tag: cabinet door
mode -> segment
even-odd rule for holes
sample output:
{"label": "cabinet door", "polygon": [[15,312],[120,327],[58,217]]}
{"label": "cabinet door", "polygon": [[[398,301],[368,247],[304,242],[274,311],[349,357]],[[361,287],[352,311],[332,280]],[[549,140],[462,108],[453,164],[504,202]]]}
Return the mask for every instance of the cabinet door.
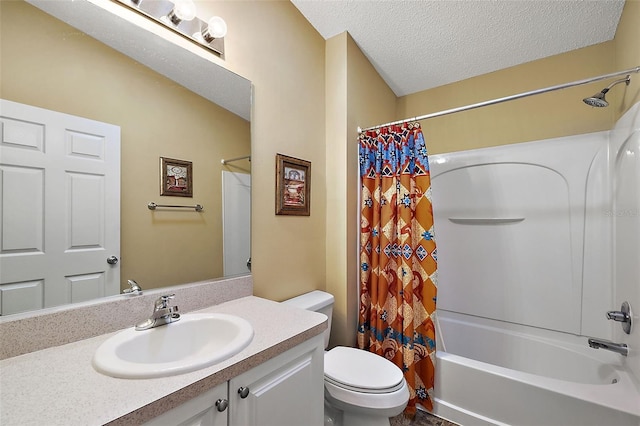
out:
{"label": "cabinet door", "polygon": [[301,426],[323,426],[324,416],[323,390],[324,386],[323,377],[323,336],[319,335],[292,349],[232,379],[229,383],[230,425],[255,426]]}
{"label": "cabinet door", "polygon": [[[227,381],[206,392],[170,410],[146,423],[145,426],[228,426],[227,391]],[[219,404],[215,403],[220,400],[225,402]]]}

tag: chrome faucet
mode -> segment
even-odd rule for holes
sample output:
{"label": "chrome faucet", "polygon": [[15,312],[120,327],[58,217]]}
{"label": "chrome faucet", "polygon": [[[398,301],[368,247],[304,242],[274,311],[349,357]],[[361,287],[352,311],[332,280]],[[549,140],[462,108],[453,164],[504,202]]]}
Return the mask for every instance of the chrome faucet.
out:
{"label": "chrome faucet", "polygon": [[128,280],[127,282],[129,286],[129,288],[123,290],[123,294],[135,295],[139,295],[142,294],[142,288],[133,280]]}
{"label": "chrome faucet", "polygon": [[607,319],[617,321],[615,322],[620,322],[623,330],[626,334],[630,334],[632,327],[632,322],[633,314],[629,303],[625,301],[622,303],[620,311],[608,311],[606,314]]}
{"label": "chrome faucet", "polygon": [[618,353],[624,356],[628,356],[628,348],[626,344],[616,343],[603,339],[589,338],[588,343],[591,348],[598,349],[602,348],[611,351]]}
{"label": "chrome faucet", "polygon": [[150,318],[135,325],[135,330],[146,330],[178,321],[180,317],[177,306],[169,306],[170,300],[174,298],[176,294],[172,294],[168,295],[164,295],[160,297],[155,301],[153,314]]}

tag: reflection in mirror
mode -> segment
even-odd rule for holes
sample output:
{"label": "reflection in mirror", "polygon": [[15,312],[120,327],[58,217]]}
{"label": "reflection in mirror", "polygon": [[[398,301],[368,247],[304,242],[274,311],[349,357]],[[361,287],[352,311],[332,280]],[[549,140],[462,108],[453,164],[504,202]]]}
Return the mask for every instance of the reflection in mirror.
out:
{"label": "reflection in mirror", "polygon": [[[246,263],[249,256],[249,223],[223,224],[223,172],[228,186],[235,187],[237,200],[225,195],[225,203],[243,211],[235,216],[249,218],[248,192],[251,185],[228,185],[237,181],[249,182],[250,166],[248,159],[222,165],[221,159],[250,155],[250,127],[248,116],[242,117],[208,100],[210,96],[193,92],[185,88],[193,80],[202,80],[202,76],[189,77],[190,63],[187,55],[180,74],[181,85],[24,1],[2,2],[0,15],[1,65],[0,98],[10,101],[116,126],[120,133],[120,248],[107,252],[103,247],[91,246],[104,260],[105,276],[116,275],[115,293],[129,287],[126,280],[134,280],[144,289],[175,285],[249,272]],[[12,276],[5,272],[5,262],[17,254],[3,245],[0,254],[0,302],[3,316],[13,311],[3,304],[17,294],[16,289],[30,288],[40,299],[26,303],[19,311],[59,305],[61,297],[46,300],[46,285],[32,286],[59,264],[57,260],[30,275]],[[160,196],[161,179],[160,156],[192,162],[193,197]],[[61,273],[57,279],[68,301],[84,301],[97,295],[108,296],[108,291],[82,289],[80,276],[100,276],[97,270],[81,263],[71,276]],[[223,234],[233,242],[236,229],[224,230],[228,226],[240,227],[244,235],[243,254],[236,254],[244,269],[224,269],[229,256],[223,246]],[[51,243],[47,229],[57,229],[62,237],[68,239],[67,217],[43,218],[42,252],[46,252]],[[160,204],[201,204],[205,209],[201,212],[178,209],[147,209],[148,202]],[[47,203],[57,204],[66,203],[68,188],[59,195],[43,195],[43,212],[49,211]],[[249,103],[250,82],[235,75],[249,90],[243,91],[241,103]],[[16,147],[6,143],[3,133],[2,150],[4,173],[6,153]],[[5,218],[1,222],[4,230],[17,226],[15,218]],[[99,201],[107,208],[119,202],[105,198]],[[151,46],[143,49],[155,56],[163,56]],[[117,263],[106,263],[111,256],[118,257]],[[24,264],[17,268],[25,271],[34,269]],[[98,235],[109,231],[100,229],[93,232]],[[35,250],[30,257],[37,258],[40,254]],[[4,179],[0,184],[9,185],[10,179]]]}

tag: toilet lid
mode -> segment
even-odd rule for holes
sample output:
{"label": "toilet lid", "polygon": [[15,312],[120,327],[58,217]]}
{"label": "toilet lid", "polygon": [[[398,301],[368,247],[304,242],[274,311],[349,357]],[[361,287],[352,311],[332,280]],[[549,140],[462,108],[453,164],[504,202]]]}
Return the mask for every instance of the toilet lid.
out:
{"label": "toilet lid", "polygon": [[403,385],[403,374],[401,369],[383,357],[364,350],[338,346],[325,353],[324,360],[324,371],[325,379],[339,386],[358,391],[372,393],[390,392]]}

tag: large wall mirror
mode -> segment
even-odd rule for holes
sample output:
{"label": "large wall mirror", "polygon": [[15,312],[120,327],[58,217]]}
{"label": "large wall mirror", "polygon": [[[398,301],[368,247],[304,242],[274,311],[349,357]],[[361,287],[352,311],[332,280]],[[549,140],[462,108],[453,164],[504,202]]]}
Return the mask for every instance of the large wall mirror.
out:
{"label": "large wall mirror", "polygon": [[[111,13],[95,6],[100,0],[0,2],[1,76],[0,99],[115,125],[120,130],[120,233],[120,245],[117,264],[109,265],[107,271],[119,275],[117,293],[126,288],[128,280],[135,280],[144,290],[248,273],[250,269],[233,269],[225,264],[224,232],[230,246],[245,238],[249,246],[250,185],[250,161],[248,157],[222,165],[221,160],[250,156],[250,112],[251,82],[225,69],[218,58],[200,47],[185,48],[146,31],[134,36],[129,31],[132,27],[121,18],[111,21]],[[192,162],[193,197],[160,196],[161,177],[160,157]],[[17,310],[7,306],[2,315],[59,305],[45,301],[43,287],[23,280],[6,280],[1,270],[0,303],[8,306],[14,290],[22,285],[40,299]],[[227,217],[244,220],[242,235],[231,235],[223,222],[223,198],[227,204]],[[170,205],[204,205],[203,212],[186,209],[148,209],[148,202]],[[75,302],[112,294],[95,295],[93,289],[69,300]],[[223,179],[240,193],[233,200],[223,187]],[[1,261],[16,255],[6,246],[0,253]],[[74,280],[66,277],[65,292],[74,291]],[[1,228],[6,231],[16,225],[5,217]],[[2,159],[0,165],[7,176],[12,173]],[[60,7],[60,15],[47,7]],[[115,2],[105,1],[112,7],[121,7]],[[105,262],[113,253],[103,252]],[[249,255],[241,261],[246,265]],[[13,204],[14,213],[20,210]]]}

